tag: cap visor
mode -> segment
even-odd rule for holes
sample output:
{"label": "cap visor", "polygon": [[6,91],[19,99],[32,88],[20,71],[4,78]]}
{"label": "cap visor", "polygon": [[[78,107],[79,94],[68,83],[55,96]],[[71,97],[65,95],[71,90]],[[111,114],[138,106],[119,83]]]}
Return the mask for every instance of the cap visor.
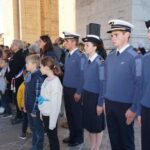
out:
{"label": "cap visor", "polygon": [[82,40],[83,42],[87,42],[89,40],[86,38],[82,38]]}
{"label": "cap visor", "polygon": [[112,28],[114,29],[110,29],[110,30],[106,32],[108,33],[112,33],[114,31],[128,31],[126,29],[122,28]]}
{"label": "cap visor", "polygon": [[90,42],[100,44],[101,42],[101,40],[96,39],[92,38],[88,38],[86,37],[87,38],[82,38],[82,41],[85,42]]}
{"label": "cap visor", "polygon": [[64,37],[64,39],[73,39],[75,37]]}

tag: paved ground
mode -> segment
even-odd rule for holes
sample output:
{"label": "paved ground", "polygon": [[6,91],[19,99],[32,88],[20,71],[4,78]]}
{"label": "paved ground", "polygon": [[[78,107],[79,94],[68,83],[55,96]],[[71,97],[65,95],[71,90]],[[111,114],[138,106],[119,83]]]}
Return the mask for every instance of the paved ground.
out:
{"label": "paved ground", "polygon": [[[11,118],[7,119],[0,118],[0,150],[29,150],[31,146],[31,137],[29,137],[25,140],[22,140],[17,137],[19,136],[21,129],[21,124],[17,125],[11,125],[10,123],[10,119]],[[81,145],[73,148],[70,148],[66,145],[62,143],[62,139],[68,135],[68,130],[66,129],[62,129],[59,125],[58,134],[59,132],[59,137],[61,148],[61,150],[89,150],[89,143],[86,131],[85,134],[85,140],[84,144]],[[108,138],[107,130],[105,130],[103,137],[103,138],[100,150],[110,150],[110,144]],[[141,150],[140,147],[140,133],[139,128],[136,123],[135,126],[135,137],[136,150]],[[48,146],[47,137],[45,136],[44,150],[49,150]],[[60,124],[63,120],[64,119],[60,119]]]}

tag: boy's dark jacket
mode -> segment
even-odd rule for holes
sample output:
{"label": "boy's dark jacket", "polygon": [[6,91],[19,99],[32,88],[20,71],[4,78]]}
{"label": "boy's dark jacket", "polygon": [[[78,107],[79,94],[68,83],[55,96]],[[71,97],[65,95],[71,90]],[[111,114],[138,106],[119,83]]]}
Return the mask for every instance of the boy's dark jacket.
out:
{"label": "boy's dark jacket", "polygon": [[38,98],[40,94],[41,86],[44,80],[44,78],[39,70],[36,70],[36,71],[32,73],[28,73],[25,78],[25,107],[28,113],[39,113],[37,102],[37,98]]}

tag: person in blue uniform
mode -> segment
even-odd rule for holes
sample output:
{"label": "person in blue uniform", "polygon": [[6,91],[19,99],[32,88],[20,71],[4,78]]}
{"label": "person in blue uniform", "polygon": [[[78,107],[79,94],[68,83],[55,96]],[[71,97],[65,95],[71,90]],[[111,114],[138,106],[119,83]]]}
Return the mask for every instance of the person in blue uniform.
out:
{"label": "person in blue uniform", "polygon": [[86,37],[82,39],[85,44],[84,49],[85,47],[85,52],[88,56],[86,60],[85,60],[83,72],[84,76],[83,89],[83,98],[82,96],[83,102],[83,125],[85,129],[89,132],[90,146],[91,144],[90,149],[93,150],[99,150],[102,138],[102,131],[104,130],[105,126],[104,120],[103,105],[104,98],[103,94],[104,84],[104,64],[102,58],[97,54],[97,50],[99,49],[100,40],[101,40],[98,36],[94,35],[87,35]]}
{"label": "person in blue uniform", "polygon": [[[142,70],[142,75],[143,81],[142,92],[141,105],[140,112],[139,112],[141,116],[140,118],[140,120],[138,116],[138,120],[139,119],[141,127],[141,140],[142,150],[148,150],[150,147],[149,143],[150,135],[150,90],[149,92],[150,86],[150,78],[149,80],[150,74],[150,70],[149,66],[150,62],[150,53],[148,53],[143,57],[142,62],[143,65]],[[150,20],[145,22],[146,24],[146,26],[148,30],[148,40],[150,43]]]}
{"label": "person in blue uniform", "polygon": [[110,30],[107,32],[110,33],[112,42],[116,49],[108,55],[105,63],[106,67],[106,71],[105,96],[106,119],[107,123],[109,136],[112,150],[135,150],[134,137],[134,131],[133,127],[134,121],[138,107],[140,102],[141,94],[141,56],[134,51],[133,47],[129,44],[129,40],[133,26],[132,24],[128,22],[123,20],[119,20],[115,19],[115,20],[109,20]]}
{"label": "person in blue uniform", "polygon": [[79,50],[78,47],[79,35],[74,33],[67,32],[63,32],[65,37],[64,40],[64,46],[68,51],[66,54],[64,69],[64,77],[63,81],[64,91],[64,98],[66,113],[70,135],[62,141],[65,143],[68,143],[68,146],[76,146],[82,143],[83,143],[83,136],[82,117],[81,97],[82,83],[82,67],[81,63],[82,59],[82,55]]}

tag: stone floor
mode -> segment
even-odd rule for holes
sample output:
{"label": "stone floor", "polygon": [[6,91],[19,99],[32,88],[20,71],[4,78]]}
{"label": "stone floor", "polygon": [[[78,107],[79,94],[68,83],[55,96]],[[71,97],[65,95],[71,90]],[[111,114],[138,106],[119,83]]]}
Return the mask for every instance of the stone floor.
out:
{"label": "stone floor", "polygon": [[[11,118],[7,119],[0,118],[0,150],[29,150],[31,146],[31,137],[29,137],[25,140],[22,140],[18,138],[21,130],[21,124],[17,125],[11,125],[10,120],[10,119]],[[87,136],[87,132],[85,132],[85,140],[84,144],[81,145],[76,147],[71,148],[67,146],[68,145],[62,143],[62,139],[68,135],[68,130],[66,129],[62,129],[59,124],[58,131],[61,148],[61,150],[89,150],[89,141]],[[100,149],[101,150],[110,150],[110,143],[108,137],[107,130],[105,130],[103,137],[102,143]],[[140,132],[139,128],[135,122],[135,140],[136,150],[141,150],[140,147]],[[48,146],[47,137],[45,136],[44,150],[49,150]],[[65,119],[60,119],[59,122],[60,125],[64,120]]]}

